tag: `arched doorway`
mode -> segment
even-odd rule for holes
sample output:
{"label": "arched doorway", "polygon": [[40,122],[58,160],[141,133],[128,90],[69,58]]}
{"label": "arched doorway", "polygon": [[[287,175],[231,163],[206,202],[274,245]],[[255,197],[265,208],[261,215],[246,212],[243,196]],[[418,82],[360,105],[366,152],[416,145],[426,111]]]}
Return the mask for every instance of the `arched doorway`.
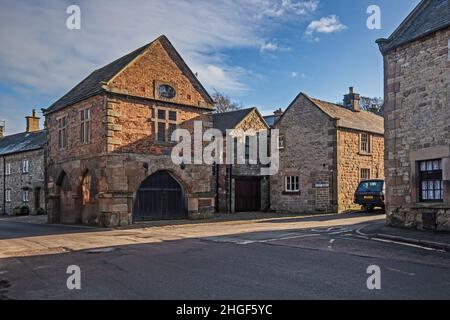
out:
{"label": "arched doorway", "polygon": [[63,171],[62,171],[58,178],[56,185],[57,185],[57,192],[59,199],[58,211],[58,216],[57,221],[61,223],[81,223],[81,212],[79,212],[75,206],[74,194],[72,188],[68,175]]}
{"label": "arched doorway", "polygon": [[180,184],[168,171],[158,171],[142,182],[136,194],[133,210],[133,221],[158,220],[182,219],[187,218],[186,198],[183,187]]}

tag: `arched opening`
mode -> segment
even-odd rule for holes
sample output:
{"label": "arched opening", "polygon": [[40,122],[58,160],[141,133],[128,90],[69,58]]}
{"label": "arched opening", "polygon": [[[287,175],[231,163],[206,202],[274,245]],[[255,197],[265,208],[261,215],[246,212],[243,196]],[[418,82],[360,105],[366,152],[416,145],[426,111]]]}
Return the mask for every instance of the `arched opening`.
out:
{"label": "arched opening", "polygon": [[143,181],[137,191],[133,208],[133,221],[160,220],[183,219],[187,218],[187,209],[185,192],[183,186],[167,171],[158,171]]}
{"label": "arched opening", "polygon": [[77,209],[75,205],[74,192],[73,192],[69,177],[63,170],[57,180],[56,184],[59,203],[58,206],[57,222],[64,223],[81,223],[81,213]]}
{"label": "arched opening", "polygon": [[82,178],[81,184],[81,188],[82,204],[84,206],[88,205],[91,201],[91,195],[92,197],[91,191],[91,187],[92,179],[90,173],[89,175],[89,171],[86,171]]}

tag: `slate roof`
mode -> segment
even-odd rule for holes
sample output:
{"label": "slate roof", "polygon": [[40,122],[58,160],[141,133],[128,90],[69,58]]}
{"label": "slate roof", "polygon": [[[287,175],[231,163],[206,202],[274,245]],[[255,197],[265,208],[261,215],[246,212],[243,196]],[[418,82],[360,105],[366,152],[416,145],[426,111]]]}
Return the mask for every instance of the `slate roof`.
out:
{"label": "slate roof", "polygon": [[271,115],[269,116],[265,116],[263,117],[266,122],[268,126],[272,128],[275,124],[276,115],[275,117],[275,115]]}
{"label": "slate roof", "polygon": [[375,114],[371,112],[361,110],[360,112],[355,112],[340,105],[324,101],[318,99],[312,98],[303,93],[302,94],[325,113],[332,118],[338,120],[338,126],[342,128],[346,128],[380,134],[383,135],[384,133],[384,118]]}
{"label": "slate roof", "polygon": [[213,104],[213,100],[212,99],[196,77],[170,42],[165,36],[161,36],[152,42],[136,50],[93,72],[89,76],[83,80],[61,98],[44,111],[46,114],[54,112],[106,91],[106,89],[102,86],[109,81],[155,42],[160,41],[171,57],[175,61],[192,83],[200,92],[204,98],[208,103]]}
{"label": "slate roof", "polygon": [[43,148],[46,142],[46,133],[45,129],[40,131],[29,133],[25,132],[12,135],[6,136],[0,139],[0,156],[23,152],[31,151]]}
{"label": "slate roof", "polygon": [[391,50],[402,45],[413,41],[445,28],[450,27],[450,0],[422,0],[411,13],[392,34],[388,39],[378,39],[377,41],[383,54]]}
{"label": "slate roof", "polygon": [[234,129],[243,119],[249,115],[253,111],[258,109],[256,108],[249,108],[247,109],[241,109],[234,111],[213,114],[213,124],[214,128],[218,129],[225,133],[227,129]]}

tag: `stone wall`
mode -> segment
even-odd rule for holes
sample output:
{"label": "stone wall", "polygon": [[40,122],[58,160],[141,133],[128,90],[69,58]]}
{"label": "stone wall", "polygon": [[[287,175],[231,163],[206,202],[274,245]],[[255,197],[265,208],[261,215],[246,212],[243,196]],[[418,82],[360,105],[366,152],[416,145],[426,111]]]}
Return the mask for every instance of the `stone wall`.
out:
{"label": "stone wall", "polygon": [[[444,204],[419,204],[418,180],[416,167],[419,160],[450,159],[450,119],[449,104],[450,82],[450,62],[449,49],[450,27],[414,42],[406,44],[387,53],[384,58],[385,88],[386,157],[385,165],[386,169],[387,197],[387,222],[392,225],[422,229],[427,223],[423,222],[432,219],[435,223],[431,229],[450,230],[448,220],[448,209],[450,209],[450,181],[444,181]],[[444,177],[450,178],[450,161],[446,160],[443,165]]]}
{"label": "stone wall", "polygon": [[169,53],[164,41],[155,41],[149,49],[145,51],[142,55],[110,81],[108,85],[110,90],[144,98],[161,100],[157,91],[159,84],[168,84],[175,88],[177,94],[175,98],[169,102],[178,104],[207,107],[205,99],[197,88],[195,88],[192,80],[183,69],[182,64],[178,57]]}
{"label": "stone wall", "polygon": [[[0,200],[1,214],[3,214],[3,205],[5,204],[6,214],[11,215],[15,207],[23,206],[27,206],[31,209],[31,214],[35,214],[37,209],[41,208],[45,210],[44,177],[44,153],[43,149],[9,155],[4,156],[4,162],[2,157],[0,157]],[[11,174],[5,177],[5,185],[3,176],[4,168],[4,163],[9,163],[11,166]],[[29,173],[22,173],[22,160],[29,160]],[[4,194],[3,192],[4,188],[10,190],[11,194],[11,201],[5,203]],[[23,201],[22,192],[24,189],[28,189],[29,201],[25,202]]]}
{"label": "stone wall", "polygon": [[[285,148],[280,150],[280,169],[278,174],[271,177],[271,209],[278,212],[332,212],[337,210],[336,179],[336,157],[337,153],[336,146],[336,122],[318,108],[308,99],[301,94],[286,111],[275,127],[280,130],[280,135],[284,136]],[[300,177],[300,193],[285,193],[285,176],[295,175]]]}
{"label": "stone wall", "polygon": [[338,189],[339,199],[338,203],[339,207],[339,212],[344,212],[349,210],[360,209],[360,206],[354,204],[354,194],[361,180],[360,173],[360,169],[370,169],[370,179],[384,179],[384,136],[377,134],[370,134],[370,153],[366,154],[360,152],[360,131],[342,128],[339,128],[338,133]]}

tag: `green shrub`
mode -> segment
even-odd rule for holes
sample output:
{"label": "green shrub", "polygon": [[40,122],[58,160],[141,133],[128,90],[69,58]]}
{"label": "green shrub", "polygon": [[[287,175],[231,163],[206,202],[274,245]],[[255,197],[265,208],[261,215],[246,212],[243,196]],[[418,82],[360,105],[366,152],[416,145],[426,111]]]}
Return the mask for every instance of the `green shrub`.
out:
{"label": "green shrub", "polygon": [[36,215],[45,215],[46,213],[45,209],[41,208],[38,208],[36,211]]}
{"label": "green shrub", "polygon": [[18,206],[14,208],[12,212],[13,214],[13,215],[17,216],[21,214],[21,208],[22,207]]}
{"label": "green shrub", "polygon": [[20,215],[29,215],[30,213],[30,208],[28,206],[24,205],[20,208]]}

